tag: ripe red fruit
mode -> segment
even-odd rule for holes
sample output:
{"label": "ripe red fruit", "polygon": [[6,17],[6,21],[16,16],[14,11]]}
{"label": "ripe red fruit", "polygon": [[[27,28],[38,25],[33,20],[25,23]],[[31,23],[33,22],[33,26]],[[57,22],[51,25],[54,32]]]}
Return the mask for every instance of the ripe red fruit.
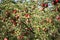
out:
{"label": "ripe red fruit", "polygon": [[18,19],[19,17],[19,15],[16,15],[15,18]]}
{"label": "ripe red fruit", "polygon": [[18,10],[13,10],[13,13],[16,13],[17,11]]}
{"label": "ripe red fruit", "polygon": [[13,23],[16,27],[17,22],[13,22]]}
{"label": "ripe red fruit", "polygon": [[15,20],[11,19],[11,21],[15,26],[17,23]]}
{"label": "ripe red fruit", "polygon": [[60,20],[60,15],[57,15],[56,18],[58,20]]}
{"label": "ripe red fruit", "polygon": [[25,14],[26,19],[27,18],[30,18],[30,15],[29,14]]}
{"label": "ripe red fruit", "polygon": [[43,3],[40,5],[43,7],[45,7],[45,4]]}
{"label": "ripe red fruit", "polygon": [[58,0],[54,0],[58,3],[60,1]]}
{"label": "ripe red fruit", "polygon": [[4,40],[9,40],[6,38],[4,38]]}
{"label": "ripe red fruit", "polygon": [[32,30],[32,28],[29,28],[29,30]]}
{"label": "ripe red fruit", "polygon": [[55,5],[58,3],[55,1],[53,1],[52,4]]}
{"label": "ripe red fruit", "polygon": [[48,7],[48,4],[45,4],[45,7]]}

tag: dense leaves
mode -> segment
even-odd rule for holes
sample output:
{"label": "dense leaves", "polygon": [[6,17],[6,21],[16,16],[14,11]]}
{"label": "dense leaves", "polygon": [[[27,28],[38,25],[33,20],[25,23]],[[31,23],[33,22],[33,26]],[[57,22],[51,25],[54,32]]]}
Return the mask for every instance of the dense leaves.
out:
{"label": "dense leaves", "polygon": [[[1,4],[0,5],[0,40],[53,40],[57,39],[60,35],[60,5],[59,0],[54,0],[50,2],[46,1],[48,2],[43,1],[42,0],[40,4],[40,1],[34,0],[33,2],[32,0],[28,1],[27,0],[21,1],[23,0],[19,1],[21,0],[16,1],[16,0],[15,1],[11,0],[7,1],[8,0],[3,0]],[[51,3],[51,6],[49,6],[50,4],[48,3]]]}

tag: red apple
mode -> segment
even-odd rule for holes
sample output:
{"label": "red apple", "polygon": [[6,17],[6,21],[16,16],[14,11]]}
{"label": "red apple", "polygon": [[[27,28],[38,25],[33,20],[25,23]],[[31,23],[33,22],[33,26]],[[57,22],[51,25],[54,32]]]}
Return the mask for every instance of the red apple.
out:
{"label": "red apple", "polygon": [[32,28],[29,28],[29,30],[32,30]]}
{"label": "red apple", "polygon": [[13,13],[16,13],[17,11],[18,10],[13,10]]}
{"label": "red apple", "polygon": [[19,15],[16,15],[15,18],[18,19],[19,17]]}
{"label": "red apple", "polygon": [[4,38],[4,40],[9,40],[6,38]]}
{"label": "red apple", "polygon": [[25,14],[26,19],[27,18],[30,18],[30,14]]}
{"label": "red apple", "polygon": [[13,23],[16,27],[17,22],[13,22]]}
{"label": "red apple", "polygon": [[60,20],[60,15],[57,15],[56,18],[58,20]]}
{"label": "red apple", "polygon": [[40,5],[43,7],[45,7],[45,4],[43,3]]}
{"label": "red apple", "polygon": [[48,4],[45,4],[45,7],[48,7]]}
{"label": "red apple", "polygon": [[58,0],[54,0],[58,3],[60,1]]}
{"label": "red apple", "polygon": [[55,5],[58,3],[55,1],[53,1],[52,4]]}

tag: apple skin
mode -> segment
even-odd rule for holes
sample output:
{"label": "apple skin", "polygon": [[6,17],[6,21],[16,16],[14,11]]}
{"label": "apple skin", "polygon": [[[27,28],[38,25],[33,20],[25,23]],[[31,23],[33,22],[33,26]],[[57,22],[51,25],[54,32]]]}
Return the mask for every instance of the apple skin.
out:
{"label": "apple skin", "polygon": [[9,40],[6,38],[4,38],[4,40]]}
{"label": "apple skin", "polygon": [[43,7],[45,7],[45,4],[43,3],[40,5]]}
{"label": "apple skin", "polygon": [[54,0],[58,3],[60,1],[58,0]]}
{"label": "apple skin", "polygon": [[60,15],[57,15],[56,18],[59,22],[60,20]]}
{"label": "apple skin", "polygon": [[18,19],[19,17],[19,15],[16,15],[15,18]]}
{"label": "apple skin", "polygon": [[26,19],[27,18],[30,18],[30,14],[25,14]]}
{"label": "apple skin", "polygon": [[45,7],[48,7],[48,4],[45,4]]}
{"label": "apple skin", "polygon": [[55,5],[58,3],[55,1],[53,1],[52,4]]}
{"label": "apple skin", "polygon": [[17,11],[18,10],[13,10],[13,13],[16,13]]}

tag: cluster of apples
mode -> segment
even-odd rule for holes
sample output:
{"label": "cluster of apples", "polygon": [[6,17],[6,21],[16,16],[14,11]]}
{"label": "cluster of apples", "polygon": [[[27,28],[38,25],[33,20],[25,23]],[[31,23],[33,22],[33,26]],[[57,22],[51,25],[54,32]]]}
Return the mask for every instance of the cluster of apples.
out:
{"label": "cluster of apples", "polygon": [[[16,20],[19,19],[20,15],[19,17],[19,14],[15,14],[19,11],[16,10],[13,10],[12,13],[16,15],[13,17],[15,18],[11,19],[11,21],[15,26],[17,24]],[[6,18],[9,18],[11,14],[11,12],[7,11],[6,12]],[[23,16],[25,16],[25,18],[29,19],[31,17],[30,14],[27,13]],[[5,18],[3,18],[3,21],[5,21]],[[29,20],[26,21],[29,22]]]}
{"label": "cluster of apples", "polygon": [[58,3],[60,3],[60,0],[53,0],[52,4],[55,5]]}
{"label": "cluster of apples", "polygon": [[52,4],[55,5],[57,5],[57,6],[54,11],[56,11],[60,12],[60,10],[58,6],[57,3],[60,3],[60,0],[53,0]]}
{"label": "cluster of apples", "polygon": [[60,15],[57,15],[56,18],[59,22],[60,20]]}
{"label": "cluster of apples", "polygon": [[44,7],[48,7],[48,3],[44,4],[46,3],[42,3],[41,6]]}
{"label": "cluster of apples", "polygon": [[[60,1],[58,0],[53,0],[52,3],[53,5],[57,5],[55,4],[60,3]],[[48,7],[48,3],[42,3],[41,6],[44,7]]]}
{"label": "cluster of apples", "polygon": [[[13,19],[12,17],[10,20],[11,24],[12,22],[14,26],[15,25],[16,27],[17,23],[16,20],[18,20],[20,16],[19,15],[15,15]],[[6,19],[10,17],[11,13],[12,12],[6,11],[5,14],[6,14],[6,18],[1,19],[4,21],[2,22],[6,22]],[[28,14],[28,13],[24,15],[26,19],[28,19],[31,17],[30,14]],[[12,13],[15,14],[19,11],[16,10],[13,10]],[[18,36],[17,39],[22,39],[24,37],[22,36]],[[25,28],[25,30],[32,30],[32,28]],[[8,40],[8,38],[4,38],[4,40]],[[27,34],[28,34],[28,32],[24,33]],[[30,20],[28,20],[28,21],[29,21]]]}
{"label": "cluster of apples", "polygon": [[[48,7],[48,3],[41,3],[41,7],[43,7],[39,9],[43,11],[45,7],[46,9]],[[60,0],[53,0],[52,3],[52,5],[57,5],[55,4],[60,3]],[[58,6],[55,11],[59,11],[59,10]]]}
{"label": "cluster of apples", "polygon": [[[16,16],[12,19],[11,17],[10,21],[15,25],[17,24],[16,20],[19,19],[19,15],[14,15]],[[10,11],[7,11],[5,12],[6,16],[7,17],[3,18],[4,23],[6,19],[10,17],[11,13]],[[16,14],[17,12],[17,10],[13,10],[12,13]]]}
{"label": "cluster of apples", "polygon": [[[60,3],[60,0],[53,0],[52,3],[53,5],[57,5],[55,4]],[[44,7],[48,7],[48,3],[41,3],[41,6]]]}

